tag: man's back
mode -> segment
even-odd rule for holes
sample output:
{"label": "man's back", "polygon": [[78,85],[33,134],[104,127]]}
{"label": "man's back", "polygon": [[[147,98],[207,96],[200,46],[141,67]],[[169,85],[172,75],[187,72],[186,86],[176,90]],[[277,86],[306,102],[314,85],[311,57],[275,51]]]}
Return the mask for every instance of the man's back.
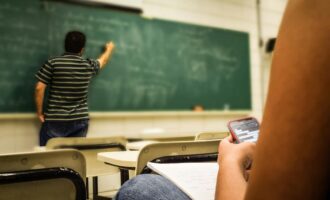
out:
{"label": "man's back", "polygon": [[[64,46],[66,54],[48,60],[36,74],[37,81],[35,89],[35,98],[37,115],[42,125],[40,131],[40,145],[44,146],[50,138],[59,137],[85,137],[88,131],[89,121],[87,100],[88,92],[88,88],[91,78],[101,69],[107,64],[115,45],[111,42],[107,43],[104,51],[97,60],[88,60],[82,58],[86,41],[86,37],[82,32],[76,31],[71,31],[66,34]],[[45,113],[43,109],[45,92],[47,87],[49,88],[49,94]]]}
{"label": "man's back", "polygon": [[84,59],[77,54],[65,53],[65,54],[48,60],[37,73],[36,76],[38,80],[50,86],[46,112],[45,113],[45,120],[50,121],[63,121],[83,119],[88,119],[88,108],[87,101],[88,87],[91,79],[98,71],[100,67],[98,61]]}

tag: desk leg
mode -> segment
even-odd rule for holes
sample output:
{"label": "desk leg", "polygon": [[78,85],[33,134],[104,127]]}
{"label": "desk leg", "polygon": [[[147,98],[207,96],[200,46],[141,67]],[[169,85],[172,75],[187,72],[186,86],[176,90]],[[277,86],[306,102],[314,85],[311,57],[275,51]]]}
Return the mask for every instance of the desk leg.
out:
{"label": "desk leg", "polygon": [[120,168],[121,180],[121,185],[123,185],[129,178],[129,170],[128,169],[124,169]]}
{"label": "desk leg", "polygon": [[97,199],[98,195],[98,177],[96,176],[92,178],[93,182],[93,199]]}
{"label": "desk leg", "polygon": [[88,200],[89,198],[89,180],[90,179],[86,178],[86,191],[87,195],[86,193]]}

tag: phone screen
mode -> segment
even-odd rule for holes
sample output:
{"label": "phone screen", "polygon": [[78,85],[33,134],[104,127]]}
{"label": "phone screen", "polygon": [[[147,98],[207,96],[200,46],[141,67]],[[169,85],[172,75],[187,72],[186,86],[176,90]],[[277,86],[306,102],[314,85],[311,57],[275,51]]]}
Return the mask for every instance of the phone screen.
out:
{"label": "phone screen", "polygon": [[255,142],[258,140],[259,134],[259,125],[258,121],[253,118],[247,118],[249,119],[245,119],[236,121],[232,121],[230,124],[231,131],[233,131],[236,136],[238,140],[238,142]]}

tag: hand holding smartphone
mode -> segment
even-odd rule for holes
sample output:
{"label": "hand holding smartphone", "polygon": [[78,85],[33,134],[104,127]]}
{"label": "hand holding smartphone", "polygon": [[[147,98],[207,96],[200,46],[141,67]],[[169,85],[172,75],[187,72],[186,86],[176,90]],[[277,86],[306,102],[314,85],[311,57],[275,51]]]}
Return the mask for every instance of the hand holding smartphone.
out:
{"label": "hand holding smartphone", "polygon": [[247,117],[249,118],[245,118],[231,121],[228,123],[228,127],[231,134],[233,138],[236,143],[247,142],[255,142],[258,140],[259,134],[259,123],[256,119],[252,117]]}

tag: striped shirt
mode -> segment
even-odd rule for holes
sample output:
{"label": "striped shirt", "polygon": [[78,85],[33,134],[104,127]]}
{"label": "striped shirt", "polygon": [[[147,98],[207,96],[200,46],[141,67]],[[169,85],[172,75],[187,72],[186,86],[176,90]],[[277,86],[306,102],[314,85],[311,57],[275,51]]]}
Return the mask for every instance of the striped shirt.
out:
{"label": "striped shirt", "polygon": [[97,60],[84,59],[76,54],[66,53],[64,55],[57,57],[48,60],[35,75],[38,80],[48,85],[49,87],[49,92],[47,105],[45,115],[45,121],[66,121],[84,119],[89,119],[87,100],[88,88],[91,78],[98,73],[100,66]]}

